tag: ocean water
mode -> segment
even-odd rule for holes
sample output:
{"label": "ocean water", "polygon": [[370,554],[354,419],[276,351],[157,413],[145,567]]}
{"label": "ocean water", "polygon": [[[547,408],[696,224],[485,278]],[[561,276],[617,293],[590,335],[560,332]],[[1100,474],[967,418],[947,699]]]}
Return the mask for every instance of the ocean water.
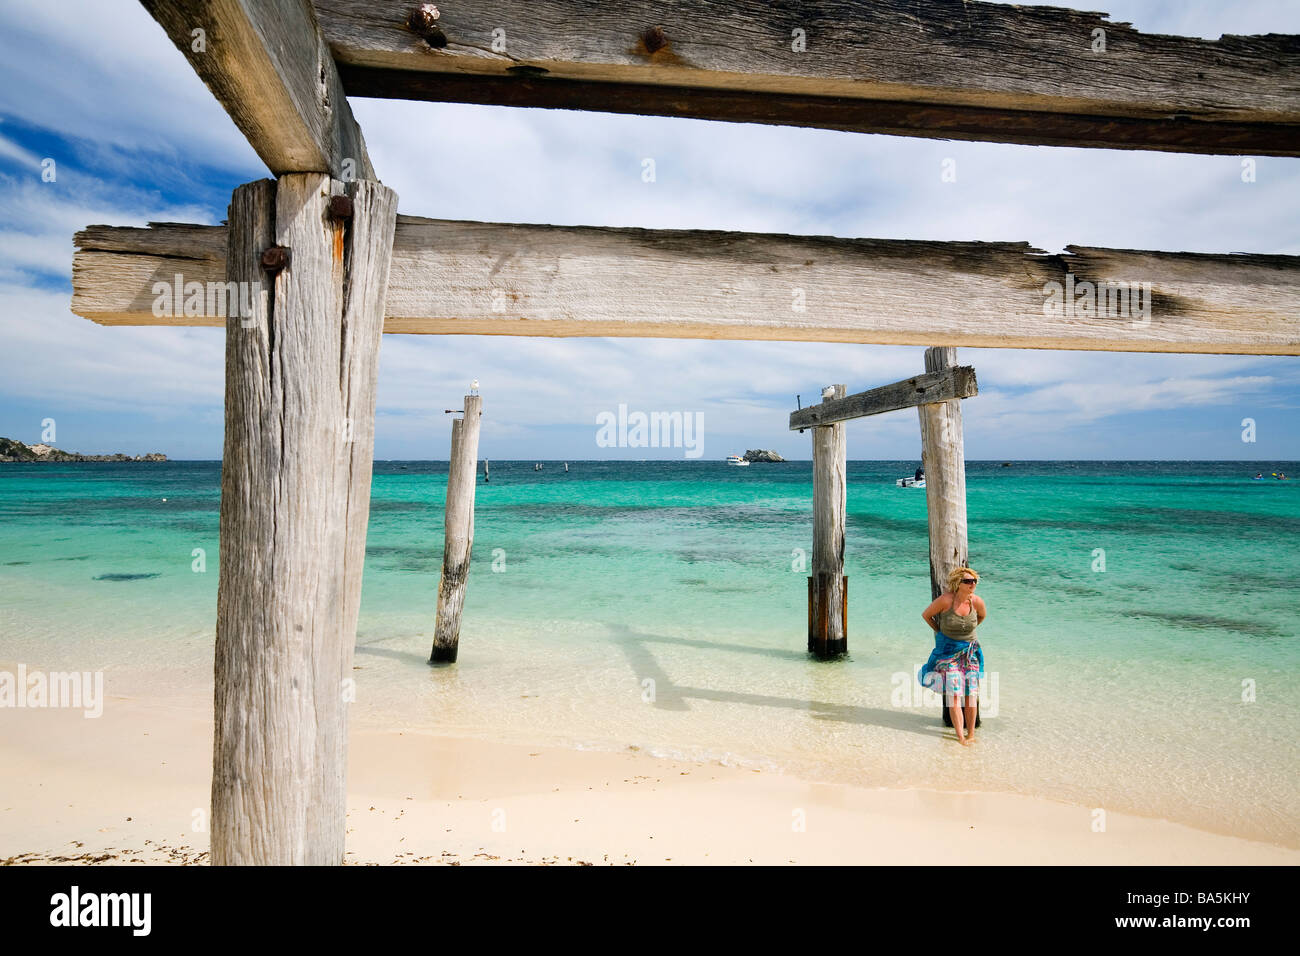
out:
{"label": "ocean water", "polygon": [[[893,486],[916,462],[855,461],[848,464],[849,658],[826,664],[806,656],[806,571],[799,556],[811,550],[811,464],[799,462],[738,468],[693,461],[548,463],[493,461],[491,484],[479,483],[472,568],[456,665],[428,667],[441,557],[445,462],[376,462],[356,660],[354,721],[446,734],[707,759],[868,786],[1018,792],[1079,805],[1081,827],[1091,827],[1095,807],[1173,820],[1214,831],[1300,848],[1300,683],[1300,481],[1248,480],[1259,470],[1300,474],[1296,462],[974,462],[967,465],[970,557],[990,614],[978,632],[987,659],[984,718],[975,746],[961,749],[941,722],[938,700],[914,682],[933,640],[920,615],[929,601],[925,492]],[[108,697],[145,696],[209,705],[219,560],[219,463],[0,465],[0,667],[104,671]]]}

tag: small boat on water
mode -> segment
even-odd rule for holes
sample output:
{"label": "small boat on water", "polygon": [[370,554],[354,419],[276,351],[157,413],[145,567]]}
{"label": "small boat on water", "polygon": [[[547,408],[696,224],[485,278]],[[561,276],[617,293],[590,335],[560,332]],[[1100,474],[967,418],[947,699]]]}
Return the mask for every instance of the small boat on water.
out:
{"label": "small boat on water", "polygon": [[906,488],[926,488],[925,475],[923,467],[918,467],[912,476],[904,477],[896,480],[896,486]]}
{"label": "small boat on water", "polygon": [[726,464],[737,466],[747,466],[751,463],[742,457],[735,455],[729,455],[726,460]]}

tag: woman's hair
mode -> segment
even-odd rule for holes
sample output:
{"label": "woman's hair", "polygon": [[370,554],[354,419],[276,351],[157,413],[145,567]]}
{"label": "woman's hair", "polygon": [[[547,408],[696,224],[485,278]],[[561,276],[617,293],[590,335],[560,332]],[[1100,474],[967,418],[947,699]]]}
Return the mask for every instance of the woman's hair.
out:
{"label": "woman's hair", "polygon": [[955,592],[959,586],[961,578],[968,576],[974,577],[978,582],[980,575],[973,569],[965,566],[956,568],[949,574],[947,579],[948,589]]}

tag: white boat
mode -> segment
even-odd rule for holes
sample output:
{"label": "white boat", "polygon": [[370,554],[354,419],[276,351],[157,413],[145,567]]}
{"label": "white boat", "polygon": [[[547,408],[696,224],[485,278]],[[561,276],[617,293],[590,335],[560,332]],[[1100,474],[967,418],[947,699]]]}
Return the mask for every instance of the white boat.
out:
{"label": "white boat", "polygon": [[896,486],[907,488],[926,488],[926,483],[925,478],[916,479],[915,477],[911,476],[897,479]]}
{"label": "white boat", "polygon": [[726,460],[727,464],[737,466],[747,466],[751,463],[742,457],[734,455],[730,455]]}

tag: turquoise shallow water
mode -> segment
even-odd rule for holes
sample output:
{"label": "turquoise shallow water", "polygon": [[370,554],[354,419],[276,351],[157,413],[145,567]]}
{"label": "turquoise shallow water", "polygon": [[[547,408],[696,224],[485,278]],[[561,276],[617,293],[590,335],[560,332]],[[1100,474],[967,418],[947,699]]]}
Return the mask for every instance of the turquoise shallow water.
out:
{"label": "turquoise shallow water", "polygon": [[[441,557],[445,463],[376,463],[357,656],[357,719],[452,734],[719,759],[872,786],[1011,791],[1184,822],[1211,830],[1300,847],[1300,744],[1299,645],[1300,481],[1249,481],[1255,471],[1300,473],[1291,462],[1032,462],[967,464],[970,553],[990,615],[979,632],[990,673],[981,739],[965,751],[943,733],[936,700],[922,698],[913,676],[933,643],[919,612],[929,603],[924,491],[893,487],[915,462],[849,462],[847,555],[850,659],[826,665],[805,656],[806,586],[797,551],[811,548],[811,466],[806,461],[735,469],[721,463],[676,461],[547,463],[492,462],[492,483],[478,487],[474,556],[457,665],[427,667]],[[106,688],[149,686],[155,694],[204,701],[209,690],[218,570],[219,462],[4,466],[0,474],[0,665],[106,671]],[[194,549],[203,549],[207,571],[194,570]]]}

